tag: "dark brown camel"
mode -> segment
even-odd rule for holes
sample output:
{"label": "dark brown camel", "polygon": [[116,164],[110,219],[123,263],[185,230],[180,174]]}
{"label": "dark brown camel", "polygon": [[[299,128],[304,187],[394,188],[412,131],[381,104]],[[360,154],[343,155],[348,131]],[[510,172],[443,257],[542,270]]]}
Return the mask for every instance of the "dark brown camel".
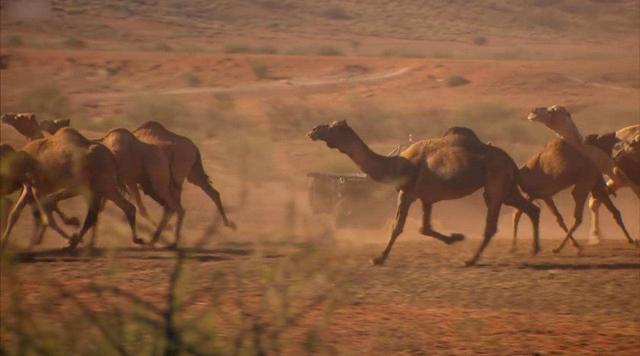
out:
{"label": "dark brown camel", "polygon": [[416,142],[403,151],[399,156],[390,157],[379,155],[373,152],[343,120],[329,124],[316,126],[307,134],[311,139],[324,141],[329,148],[335,148],[347,155],[367,174],[376,181],[395,184],[399,191],[397,212],[390,240],[381,255],[373,260],[373,264],[382,264],[388,256],[396,239],[402,233],[410,206],[417,199],[421,200],[423,208],[423,225],[421,229],[422,234],[433,237],[445,243],[450,244],[465,239],[462,234],[445,235],[434,230],[431,226],[432,205],[438,201],[462,198],[484,187],[484,197],[488,210],[483,241],[474,256],[465,263],[469,266],[475,264],[497,230],[497,223],[500,209],[503,203],[523,210],[532,219],[534,235],[534,253],[539,253],[538,225],[539,209],[521,195],[517,188],[518,170],[512,159],[501,149],[481,142],[471,129],[455,127],[448,130],[442,137]]}
{"label": "dark brown camel", "polygon": [[[585,202],[590,193],[604,203],[609,210],[629,241],[633,242],[624,224],[620,213],[609,198],[602,175],[598,169],[591,160],[584,156],[569,143],[561,139],[556,139],[551,142],[539,153],[534,156],[520,168],[520,186],[524,193],[529,196],[530,200],[542,199],[556,218],[559,225],[566,232],[566,237],[558,248],[552,250],[557,253],[563,248],[568,238],[580,252],[581,247],[572,235],[582,221]],[[572,194],[575,204],[573,225],[568,229],[553,200],[553,196],[563,190],[573,186]],[[517,236],[518,224],[522,211],[518,210],[514,213],[512,250],[515,250]]]}
{"label": "dark brown camel", "polygon": [[[174,133],[168,130],[160,123],[153,121],[148,121],[132,132],[142,142],[159,147],[164,151],[168,158],[171,169],[171,177],[178,191],[178,198],[181,194],[183,184],[185,179],[202,189],[215,204],[223,220],[224,225],[235,230],[237,225],[227,218],[219,192],[212,185],[209,177],[205,172],[200,152],[196,145],[188,138]],[[184,217],[184,211],[178,213],[176,229],[180,230]]]}
{"label": "dark brown camel", "polygon": [[[30,142],[21,150],[37,161],[39,166],[38,173],[34,179],[33,186],[36,194],[42,197],[42,205],[51,227],[69,240],[69,247],[74,248],[81,242],[84,235],[95,223],[101,206],[104,200],[109,200],[113,202],[125,213],[131,230],[133,242],[140,244],[144,242],[137,237],[135,229],[135,207],[123,197],[121,191],[122,187],[118,179],[115,159],[110,151],[102,145],[92,142],[73,129],[64,127],[51,137],[34,140]],[[78,236],[70,237],[56,225],[55,220],[51,218],[51,213],[54,203],[78,195],[84,196],[88,204],[88,212]],[[11,212],[3,239],[3,244],[7,241],[9,234],[19,215],[27,202],[27,196],[24,191]]]}

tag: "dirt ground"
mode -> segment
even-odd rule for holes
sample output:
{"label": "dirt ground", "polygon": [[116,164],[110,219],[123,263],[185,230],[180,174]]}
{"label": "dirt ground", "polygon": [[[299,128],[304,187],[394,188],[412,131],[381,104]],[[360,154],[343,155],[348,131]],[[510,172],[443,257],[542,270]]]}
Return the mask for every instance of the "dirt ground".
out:
{"label": "dirt ground", "polygon": [[[120,213],[109,203],[99,221],[97,250],[62,251],[66,243],[49,231],[43,244],[27,252],[33,224],[26,210],[11,237],[12,248],[0,260],[0,354],[159,354],[173,340],[185,354],[312,354],[381,355],[482,354],[549,355],[553,354],[636,355],[640,353],[640,249],[628,244],[606,211],[601,211],[604,244],[586,245],[590,220],[588,212],[575,235],[586,248],[579,256],[570,244],[559,255],[551,252],[564,236],[545,206],[541,209],[542,254],[532,257],[530,223],[522,218],[517,252],[511,252],[511,208],[502,208],[498,233],[475,268],[462,267],[478,246],[486,211],[480,192],[460,200],[435,204],[432,223],[438,231],[464,233],[468,239],[451,247],[419,234],[420,208],[415,207],[385,266],[373,267],[370,262],[387,244],[390,219],[379,229],[337,229],[333,216],[311,214],[307,190],[310,172],[355,172],[359,169],[344,155],[304,136],[316,124],[345,118],[375,151],[384,154],[402,143],[438,135],[453,124],[472,127],[482,139],[505,149],[520,166],[555,136],[548,129],[524,120],[531,107],[564,104],[584,134],[609,132],[640,121],[637,25],[638,1],[584,2],[569,0],[518,2],[460,2],[433,0],[422,2],[344,1],[326,5],[307,1],[195,1],[179,6],[172,0],[124,4],[99,1],[57,1],[51,9],[34,8],[28,18],[2,2],[0,112],[34,111],[39,118],[67,118],[88,137],[98,138],[114,127],[132,128],[151,118],[193,139],[201,150],[205,167],[239,229],[234,232],[222,227],[213,205],[199,189],[187,183],[181,200],[187,212],[181,252],[134,246]],[[640,238],[640,203],[624,188],[614,199],[633,238]],[[0,140],[19,148],[26,142],[12,127],[1,124]],[[556,196],[557,206],[570,223],[574,204],[567,189]],[[84,217],[86,206],[77,197],[60,205],[67,214]],[[149,225],[139,220],[140,237],[149,239]],[[159,206],[145,197],[152,216],[159,217]],[[393,199],[385,206],[365,208],[393,210]]]}

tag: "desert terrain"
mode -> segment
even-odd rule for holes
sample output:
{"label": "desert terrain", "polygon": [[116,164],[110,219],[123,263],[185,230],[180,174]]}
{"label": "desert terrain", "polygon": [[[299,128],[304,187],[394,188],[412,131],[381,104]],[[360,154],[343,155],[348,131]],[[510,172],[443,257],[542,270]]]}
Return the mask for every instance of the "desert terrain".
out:
{"label": "desert terrain", "polygon": [[[451,126],[470,126],[481,139],[506,150],[520,166],[555,137],[551,130],[525,120],[531,107],[566,105],[583,134],[608,132],[640,122],[639,1],[553,0],[509,1],[333,1],[329,2],[262,0],[224,1],[57,1],[47,2],[2,1],[0,92],[0,112],[34,112],[39,119],[67,118],[88,137],[97,139],[116,126],[132,129],[152,119],[193,140],[200,148],[206,169],[239,230],[224,229],[212,202],[196,187],[187,183],[181,200],[187,212],[180,250],[133,246],[121,213],[108,203],[98,225],[98,248],[63,251],[65,241],[48,231],[43,244],[27,252],[33,221],[26,210],[11,237],[11,248],[2,254],[0,280],[0,354],[159,354],[167,351],[188,354],[518,354],[639,354],[640,339],[640,250],[628,244],[606,210],[601,209],[604,244],[586,245],[590,219],[585,206],[585,219],[575,235],[586,247],[580,255],[569,245],[559,255],[551,252],[564,235],[546,207],[541,207],[542,254],[531,256],[532,236],[529,220],[522,219],[517,251],[511,252],[511,207],[502,207],[498,233],[476,267],[462,267],[480,243],[486,209],[480,192],[459,200],[437,203],[432,222],[440,231],[465,233],[467,240],[450,246],[419,234],[421,208],[415,203],[406,227],[384,267],[369,263],[384,247],[389,235],[392,213],[382,229],[339,228],[331,214],[313,214],[309,206],[308,172],[358,173],[358,168],[346,156],[304,136],[314,125],[345,119],[374,151],[384,153],[408,142],[438,136]],[[622,189],[614,199],[633,238],[640,238],[640,204],[629,189]],[[566,221],[572,222],[573,203],[569,189],[557,195],[556,202]],[[19,148],[27,141],[12,127],[1,124],[0,140]],[[76,198],[61,203],[62,210],[81,219],[87,211],[83,200]],[[162,210],[146,196],[145,203],[157,220]],[[139,220],[140,237],[149,240],[150,224]],[[367,209],[393,210],[394,200]],[[174,237],[169,229],[163,237],[166,243]]]}

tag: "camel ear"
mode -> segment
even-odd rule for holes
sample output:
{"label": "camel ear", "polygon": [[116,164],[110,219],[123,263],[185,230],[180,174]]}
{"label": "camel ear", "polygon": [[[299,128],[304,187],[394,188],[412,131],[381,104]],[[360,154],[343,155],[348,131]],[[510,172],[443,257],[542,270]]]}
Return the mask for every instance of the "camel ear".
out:
{"label": "camel ear", "polygon": [[336,121],[332,122],[330,126],[333,127],[346,127],[348,126],[346,120],[338,120],[340,121]]}

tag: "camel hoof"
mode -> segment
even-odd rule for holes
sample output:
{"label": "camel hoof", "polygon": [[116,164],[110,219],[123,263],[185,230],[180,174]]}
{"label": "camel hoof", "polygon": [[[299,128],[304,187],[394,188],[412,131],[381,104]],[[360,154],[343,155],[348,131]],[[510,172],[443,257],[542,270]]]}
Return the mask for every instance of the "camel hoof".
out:
{"label": "camel hoof", "polygon": [[598,238],[594,238],[592,239],[590,238],[587,243],[589,245],[600,245],[602,241]]}
{"label": "camel hoof", "polygon": [[559,253],[561,250],[558,248],[554,249],[551,251],[555,254]]}
{"label": "camel hoof", "polygon": [[537,247],[534,247],[534,249],[532,253],[533,256],[537,256],[541,251],[541,248],[539,246],[535,246]]}
{"label": "camel hoof", "polygon": [[80,236],[77,234],[73,234],[71,238],[69,240],[69,246],[64,250],[72,250],[76,248],[81,241]]}
{"label": "camel hoof", "polygon": [[475,265],[476,261],[475,259],[473,259],[465,261],[465,265],[466,267],[470,267]]}
{"label": "camel hoof", "polygon": [[237,226],[233,221],[229,221],[224,225],[234,231],[237,230]]}
{"label": "camel hoof", "polygon": [[145,245],[145,241],[142,239],[138,237],[135,237],[132,239],[133,243],[140,245]]}
{"label": "camel hoof", "polygon": [[78,218],[74,217],[73,217],[71,218],[70,218],[63,222],[65,223],[65,224],[70,226],[79,227],[80,225],[80,221]]}
{"label": "camel hoof", "polygon": [[177,250],[178,248],[177,244],[175,243],[173,243],[168,245],[167,244],[166,249],[171,250]]}
{"label": "camel hoof", "polygon": [[385,261],[385,258],[382,256],[378,256],[380,257],[373,258],[371,261],[372,264],[375,265],[380,266],[378,265],[383,265]]}
{"label": "camel hoof", "polygon": [[457,233],[453,233],[446,242],[447,246],[456,242],[462,241],[466,238],[465,237],[463,234]]}

